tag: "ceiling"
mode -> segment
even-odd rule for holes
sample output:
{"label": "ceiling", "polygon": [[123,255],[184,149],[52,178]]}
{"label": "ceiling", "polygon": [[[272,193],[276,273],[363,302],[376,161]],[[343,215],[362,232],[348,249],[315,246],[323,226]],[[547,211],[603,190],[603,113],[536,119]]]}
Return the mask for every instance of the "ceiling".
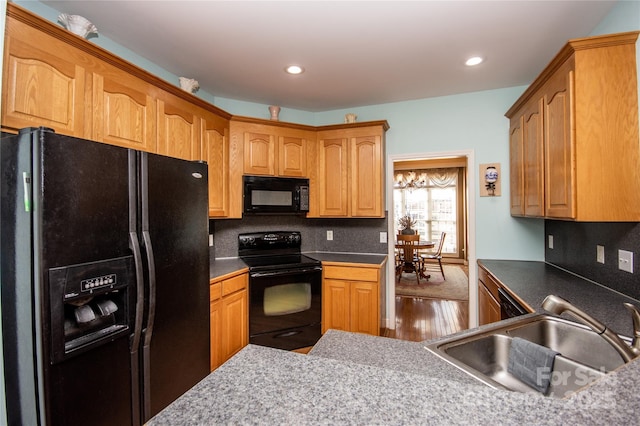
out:
{"label": "ceiling", "polygon": [[[198,80],[201,89],[215,96],[317,112],[530,84],[568,39],[586,37],[615,5],[615,1],[294,1],[86,1],[41,1],[61,12],[83,15],[97,26],[100,35],[115,41],[174,74]],[[305,67],[305,73],[295,76],[285,74],[284,67],[294,63]],[[464,66],[465,59],[473,55],[485,56],[485,62],[475,67]]]}

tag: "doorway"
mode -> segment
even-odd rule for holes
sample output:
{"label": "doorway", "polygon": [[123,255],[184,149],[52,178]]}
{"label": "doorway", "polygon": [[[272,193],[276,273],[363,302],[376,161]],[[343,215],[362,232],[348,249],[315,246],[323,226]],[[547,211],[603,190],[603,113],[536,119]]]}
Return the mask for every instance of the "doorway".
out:
{"label": "doorway", "polygon": [[[394,171],[396,167],[405,169],[428,164],[432,166],[439,165],[445,165],[457,162],[463,161],[466,166],[464,176],[465,187],[463,192],[461,201],[464,205],[466,222],[465,232],[466,236],[458,246],[465,252],[457,256],[461,261],[466,258],[468,265],[468,277],[469,283],[476,283],[475,232],[475,186],[476,182],[474,170],[475,165],[473,149],[462,151],[403,154],[404,155],[389,155],[387,165],[387,186],[388,226],[388,259],[395,259],[395,242],[397,214],[394,210]],[[396,329],[396,283],[395,268],[390,266],[387,273],[386,315],[386,328],[391,329]],[[469,327],[477,326],[477,289],[475,285],[468,285],[468,309],[465,313],[469,316],[467,323]],[[457,238],[458,242],[462,238]]]}

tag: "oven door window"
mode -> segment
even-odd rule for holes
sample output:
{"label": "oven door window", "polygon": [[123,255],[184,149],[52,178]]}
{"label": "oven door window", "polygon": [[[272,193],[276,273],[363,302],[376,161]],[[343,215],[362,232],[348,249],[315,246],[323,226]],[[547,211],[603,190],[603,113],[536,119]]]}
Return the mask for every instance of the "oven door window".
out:
{"label": "oven door window", "polygon": [[310,283],[289,283],[266,288],[264,292],[263,310],[265,316],[275,316],[292,314],[308,310],[311,306],[312,295]]}
{"label": "oven door window", "polygon": [[249,312],[249,328],[250,336],[314,324],[319,324],[321,320],[321,270],[313,273],[296,273],[263,277],[251,277],[249,285],[250,289]]}

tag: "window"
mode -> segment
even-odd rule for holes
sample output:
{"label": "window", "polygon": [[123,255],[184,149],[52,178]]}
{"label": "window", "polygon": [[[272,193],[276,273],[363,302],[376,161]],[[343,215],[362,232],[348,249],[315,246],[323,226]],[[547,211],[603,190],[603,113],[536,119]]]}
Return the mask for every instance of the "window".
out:
{"label": "window", "polygon": [[[394,216],[396,220],[406,214],[416,220],[415,230],[427,240],[438,241],[442,231],[447,233],[442,252],[455,257],[459,257],[458,236],[459,223],[458,212],[459,169],[453,169],[441,169],[439,173],[434,175],[430,170],[413,171],[413,175],[398,173],[395,180],[400,183],[404,179],[405,188],[394,188]],[[446,179],[441,179],[444,175],[441,170],[447,170]],[[416,174],[420,178],[416,181]]]}

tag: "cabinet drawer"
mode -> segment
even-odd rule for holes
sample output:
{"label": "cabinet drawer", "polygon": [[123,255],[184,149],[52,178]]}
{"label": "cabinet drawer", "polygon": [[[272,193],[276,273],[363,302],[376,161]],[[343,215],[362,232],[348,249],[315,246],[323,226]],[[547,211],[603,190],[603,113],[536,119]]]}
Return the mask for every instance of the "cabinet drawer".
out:
{"label": "cabinet drawer", "polygon": [[345,267],[339,266],[324,266],[324,277],[328,278],[345,280],[364,281],[379,282],[379,270],[375,268]]}
{"label": "cabinet drawer", "polygon": [[210,285],[210,301],[213,301],[220,298],[222,294],[222,283],[220,282],[215,282]]}
{"label": "cabinet drawer", "polygon": [[497,282],[486,270],[479,266],[478,271],[478,278],[484,285],[490,293],[494,298],[495,300],[499,300],[499,296],[498,289],[501,286]]}
{"label": "cabinet drawer", "polygon": [[243,274],[236,276],[223,281],[222,284],[222,295],[225,296],[235,292],[246,288],[247,284],[247,274]]}

